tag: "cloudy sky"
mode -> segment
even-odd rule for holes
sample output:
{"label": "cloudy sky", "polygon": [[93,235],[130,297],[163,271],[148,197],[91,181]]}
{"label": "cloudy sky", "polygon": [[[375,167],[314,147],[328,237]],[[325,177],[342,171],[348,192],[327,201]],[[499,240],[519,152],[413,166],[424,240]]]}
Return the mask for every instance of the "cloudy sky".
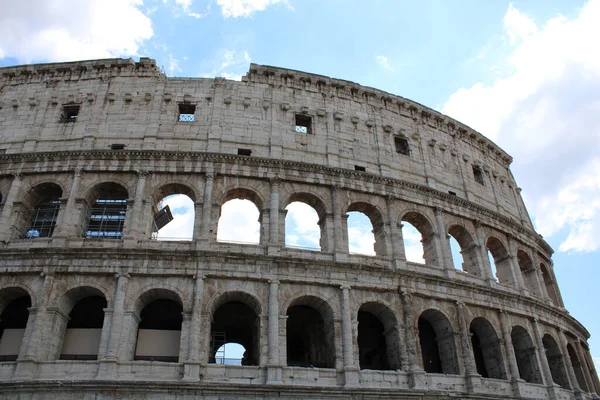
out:
{"label": "cloudy sky", "polygon": [[[155,59],[169,76],[241,78],[251,62],[286,67],[350,80],[412,99],[462,121],[495,141],[515,158],[512,168],[537,229],[555,249],[554,263],[566,306],[592,333],[592,353],[600,363],[600,318],[594,298],[600,273],[600,0],[525,0],[521,1],[435,0],[425,1],[271,0],[81,0],[76,7],[68,0],[0,0],[0,66],[96,58],[148,56]],[[318,232],[309,211],[290,205],[288,241],[289,245],[318,248]],[[356,238],[353,251],[372,252],[365,221],[357,220],[350,227]],[[174,236],[185,227],[186,199],[172,199],[177,219],[163,236]],[[218,232],[222,240],[248,241],[248,233],[232,230]],[[254,224],[259,217],[233,204],[234,221],[242,217]]]}

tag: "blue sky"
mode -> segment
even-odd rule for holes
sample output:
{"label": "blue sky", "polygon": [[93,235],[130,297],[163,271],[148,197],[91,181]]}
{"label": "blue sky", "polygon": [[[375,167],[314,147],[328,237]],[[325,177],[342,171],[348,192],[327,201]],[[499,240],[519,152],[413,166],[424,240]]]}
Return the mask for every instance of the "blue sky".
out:
{"label": "blue sky", "polygon": [[[278,0],[88,0],[75,7],[68,0],[24,0],[17,2],[0,0],[0,66],[37,62],[50,62],[112,57],[152,57],[169,76],[238,78],[247,71],[250,62],[280,66],[349,80],[410,98],[460,120],[491,138],[515,158],[512,168],[537,229],[556,251],[553,260],[567,309],[591,331],[591,352],[600,363],[600,317],[593,297],[600,277],[600,91],[600,0],[584,1],[570,0],[492,1],[470,0],[406,1]],[[315,233],[302,224],[303,218],[298,218],[304,236],[311,237]]]}

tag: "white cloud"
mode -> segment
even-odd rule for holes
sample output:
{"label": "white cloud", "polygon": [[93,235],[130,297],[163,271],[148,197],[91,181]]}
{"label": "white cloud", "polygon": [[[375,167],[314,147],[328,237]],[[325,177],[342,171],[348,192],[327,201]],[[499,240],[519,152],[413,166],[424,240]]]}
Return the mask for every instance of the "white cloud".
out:
{"label": "white cloud", "polygon": [[221,209],[221,216],[218,222],[217,240],[224,241],[259,244],[260,240],[260,232],[259,211],[253,203],[247,200],[234,199],[224,203]]}
{"label": "white cloud", "polygon": [[425,264],[423,248],[421,241],[422,240],[422,236],[418,230],[411,224],[405,221],[403,221],[402,235],[404,243],[405,249],[405,253],[407,261]]}
{"label": "white cloud", "polygon": [[510,5],[505,17],[505,33],[512,45],[509,57],[505,60],[510,69],[504,72],[504,76],[490,84],[477,83],[470,87],[457,90],[444,105],[443,112],[471,126],[494,140],[514,156],[515,161],[512,167],[519,184],[525,189],[523,193],[539,231],[546,236],[565,230],[567,238],[560,246],[561,251],[593,251],[600,248],[600,184],[599,180],[600,170],[600,126],[597,121],[600,110],[600,52],[594,51],[600,32],[600,0],[593,0],[585,4],[576,18],[555,17],[538,28],[529,17]]}
{"label": "white cloud", "polygon": [[13,1],[1,0],[0,5],[2,12],[0,16],[0,58],[12,57],[23,63],[46,61],[64,61],[138,55],[139,46],[153,35],[151,21],[140,9],[142,0],[92,0],[79,2],[75,5],[69,0],[55,0],[37,1],[33,0]]}
{"label": "white cloud", "polygon": [[389,62],[388,58],[382,55],[380,55],[376,57],[376,61],[385,69],[389,71],[392,71],[392,69],[389,63]]}
{"label": "white cloud", "polygon": [[234,17],[232,18],[243,17],[249,17],[255,12],[264,11],[269,6],[281,2],[291,8],[287,0],[217,0],[217,4],[221,7],[222,14],[225,18]]}
{"label": "white cloud", "polygon": [[288,211],[286,218],[285,230],[286,245],[314,248],[320,248],[320,228],[318,224],[319,217],[315,210],[307,204],[299,202],[293,202],[286,207]]}
{"label": "white cloud", "polygon": [[249,54],[246,50],[241,51],[231,50],[223,50],[218,58],[212,62],[214,66],[211,72],[205,72],[200,75],[203,77],[223,77],[230,80],[240,80],[243,75],[248,69],[249,65],[251,62],[251,58]]}
{"label": "white cloud", "polygon": [[179,66],[179,60],[175,59],[173,55],[172,54],[168,54],[168,65],[167,69],[169,72],[169,76],[173,76],[175,71],[182,72],[181,68]]}
{"label": "white cloud", "polygon": [[369,255],[375,255],[374,247],[375,239],[372,230],[373,230],[371,222],[366,215],[358,212],[349,212],[347,221],[348,227],[348,238],[349,252],[351,253]]}
{"label": "white cloud", "polygon": [[[173,0],[175,6],[180,8],[183,13],[188,16],[198,19],[204,17],[210,13],[210,4],[209,2],[204,13],[199,13],[192,10],[193,0]],[[168,0],[163,0],[163,3],[166,4],[170,1]]]}

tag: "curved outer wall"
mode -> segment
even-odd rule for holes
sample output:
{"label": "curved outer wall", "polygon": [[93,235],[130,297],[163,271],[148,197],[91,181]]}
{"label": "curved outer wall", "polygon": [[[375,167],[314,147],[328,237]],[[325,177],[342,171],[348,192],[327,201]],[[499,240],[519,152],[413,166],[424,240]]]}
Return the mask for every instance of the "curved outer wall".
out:
{"label": "curved outer wall", "polygon": [[[138,61],[116,59],[0,68],[0,314],[27,296],[31,304],[18,349],[0,350],[0,398],[194,398],[390,398],[495,398],[592,399],[600,388],[586,342],[589,333],[565,311],[552,269],[552,249],[535,232],[509,168],[512,158],[488,139],[460,123],[412,101],[354,83],[296,71],[253,64],[241,83],[222,79],[166,78],[149,58]],[[172,301],[182,312],[177,356],[159,361],[136,357],[145,307],[159,299]],[[211,330],[220,323],[219,310],[229,304],[256,316],[247,352],[254,365],[235,366],[215,364]],[[153,208],[163,196],[183,192],[195,202],[194,240],[174,242],[151,240]],[[294,306],[318,312],[328,346],[323,365],[294,366],[288,359]],[[63,359],[74,305],[91,295],[105,300],[94,359]],[[221,205],[231,198],[251,199],[260,211],[261,232],[259,245],[218,242],[216,236]],[[285,206],[298,199],[314,207],[320,217],[321,252],[285,247]],[[120,238],[89,237],[90,206],[110,187],[119,187],[127,203]],[[375,257],[348,253],[347,214],[351,210],[364,212],[373,223]],[[382,322],[387,368],[365,368],[361,330],[367,313]],[[52,187],[58,209],[50,234],[30,234],[32,209]],[[406,261],[401,222],[413,223],[423,236],[426,265]],[[454,269],[448,236],[458,238],[464,260],[463,271]],[[434,372],[428,353],[436,347],[441,366]],[[488,248],[494,256],[497,272],[494,277],[487,255]],[[179,112],[193,115],[193,121],[179,122]],[[304,125],[307,133],[297,132],[296,125]]]}

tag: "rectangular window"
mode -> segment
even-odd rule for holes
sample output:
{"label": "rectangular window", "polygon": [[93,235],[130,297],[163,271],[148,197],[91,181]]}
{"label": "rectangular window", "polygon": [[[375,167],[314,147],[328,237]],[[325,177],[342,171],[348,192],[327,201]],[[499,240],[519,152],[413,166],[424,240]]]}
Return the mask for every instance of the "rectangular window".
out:
{"label": "rectangular window", "polygon": [[308,134],[312,134],[312,130],[311,128],[312,122],[312,118],[309,116],[301,114],[296,114],[295,117],[295,131],[298,133]]}
{"label": "rectangular window", "polygon": [[474,178],[476,182],[482,185],[484,185],[483,172],[482,168],[479,166],[473,165],[473,172]]}
{"label": "rectangular window", "polygon": [[367,169],[363,166],[361,166],[355,165],[355,169],[356,171],[365,172],[366,170]]}
{"label": "rectangular window", "polygon": [[395,136],[394,138],[395,148],[396,152],[405,155],[410,155],[410,151],[409,144],[407,138],[400,136]]}
{"label": "rectangular window", "polygon": [[78,104],[71,104],[67,105],[64,105],[62,109],[61,120],[62,123],[76,122],[77,120],[80,109],[80,105]]}
{"label": "rectangular window", "polygon": [[177,106],[179,106],[179,117],[178,121],[181,122],[194,122],[195,120],[195,114],[196,104],[191,104],[181,103]]}
{"label": "rectangular window", "polygon": [[248,149],[238,148],[238,152],[237,153],[238,155],[247,156],[251,156],[252,154],[252,150]]}
{"label": "rectangular window", "polygon": [[457,195],[456,192],[452,191],[448,191],[449,194],[455,196]]}
{"label": "rectangular window", "polygon": [[111,150],[122,150],[124,149],[126,145],[124,144],[119,143],[115,143],[110,145]]}

